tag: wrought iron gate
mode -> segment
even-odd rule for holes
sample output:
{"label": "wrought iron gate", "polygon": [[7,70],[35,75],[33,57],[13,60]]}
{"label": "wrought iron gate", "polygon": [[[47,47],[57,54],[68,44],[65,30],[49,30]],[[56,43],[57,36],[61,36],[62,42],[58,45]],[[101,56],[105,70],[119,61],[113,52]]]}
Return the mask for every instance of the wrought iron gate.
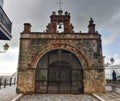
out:
{"label": "wrought iron gate", "polygon": [[63,50],[54,50],[49,52],[42,57],[39,62],[36,71],[36,84],[35,89],[36,93],[83,93],[83,73],[81,65],[79,61],[76,57],[76,56],[71,53],[71,52]]}

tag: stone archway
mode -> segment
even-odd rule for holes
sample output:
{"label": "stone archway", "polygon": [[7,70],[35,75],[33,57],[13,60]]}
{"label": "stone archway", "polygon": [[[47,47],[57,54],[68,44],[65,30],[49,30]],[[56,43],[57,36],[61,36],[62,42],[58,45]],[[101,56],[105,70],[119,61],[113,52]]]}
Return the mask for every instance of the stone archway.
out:
{"label": "stone archway", "polygon": [[83,93],[83,69],[80,62],[76,56],[72,53],[68,51],[61,49],[56,49],[58,50],[53,50],[47,53],[39,60],[36,70],[35,90],[36,93]]}
{"label": "stone archway", "polygon": [[62,43],[58,43],[56,44],[51,44],[47,45],[41,49],[38,53],[35,53],[37,54],[33,56],[29,62],[29,66],[34,69],[36,68],[39,61],[39,59],[40,59],[48,52],[56,49],[60,49],[67,50],[75,55],[79,60],[80,62],[81,60],[81,64],[84,70],[85,69],[89,69],[89,65],[87,60],[83,54],[75,47],[69,44]]}

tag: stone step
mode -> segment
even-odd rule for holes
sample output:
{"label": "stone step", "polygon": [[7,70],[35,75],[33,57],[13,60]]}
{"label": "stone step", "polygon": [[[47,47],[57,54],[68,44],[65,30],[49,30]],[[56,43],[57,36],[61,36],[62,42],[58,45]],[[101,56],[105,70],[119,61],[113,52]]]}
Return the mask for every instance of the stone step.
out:
{"label": "stone step", "polygon": [[84,95],[80,94],[82,95],[67,94],[36,94],[32,95],[24,95],[21,99],[20,97],[19,101],[100,101],[98,100],[92,96],[88,95]]}

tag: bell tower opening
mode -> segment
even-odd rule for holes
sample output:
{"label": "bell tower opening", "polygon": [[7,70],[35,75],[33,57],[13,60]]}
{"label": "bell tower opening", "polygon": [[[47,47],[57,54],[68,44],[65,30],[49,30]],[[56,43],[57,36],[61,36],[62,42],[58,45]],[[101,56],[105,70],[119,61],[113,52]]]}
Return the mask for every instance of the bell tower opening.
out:
{"label": "bell tower opening", "polygon": [[57,32],[60,33],[64,32],[64,23],[58,23],[57,26]]}
{"label": "bell tower opening", "polygon": [[74,33],[73,28],[74,30],[74,28],[71,22],[70,21],[70,13],[66,11],[63,15],[63,11],[62,10],[58,10],[58,14],[57,15],[55,11],[54,10],[51,16],[50,15],[50,19],[51,19],[49,24],[47,25],[46,32],[49,33],[56,33],[60,32],[67,33]]}

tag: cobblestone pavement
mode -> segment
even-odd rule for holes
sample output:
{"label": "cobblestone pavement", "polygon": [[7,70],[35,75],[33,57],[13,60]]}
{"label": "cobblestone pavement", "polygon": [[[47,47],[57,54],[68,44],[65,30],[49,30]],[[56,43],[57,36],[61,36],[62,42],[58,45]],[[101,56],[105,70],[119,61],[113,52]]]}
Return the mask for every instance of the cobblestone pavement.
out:
{"label": "cobblestone pavement", "polygon": [[3,88],[1,89],[0,90],[0,101],[10,101],[17,96],[16,91],[15,93],[16,89],[15,91],[16,87],[17,86],[11,85],[13,86],[6,86],[6,88],[1,87]]}
{"label": "cobblestone pavement", "polygon": [[66,94],[62,95],[64,94],[44,94],[46,95],[42,94],[36,94],[34,95],[26,95],[22,97],[19,101],[98,101],[98,100],[91,96],[87,95],[80,95]]}
{"label": "cobblestone pavement", "polygon": [[120,94],[111,92],[107,92],[104,94],[96,94],[105,100],[106,101],[120,101]]}

